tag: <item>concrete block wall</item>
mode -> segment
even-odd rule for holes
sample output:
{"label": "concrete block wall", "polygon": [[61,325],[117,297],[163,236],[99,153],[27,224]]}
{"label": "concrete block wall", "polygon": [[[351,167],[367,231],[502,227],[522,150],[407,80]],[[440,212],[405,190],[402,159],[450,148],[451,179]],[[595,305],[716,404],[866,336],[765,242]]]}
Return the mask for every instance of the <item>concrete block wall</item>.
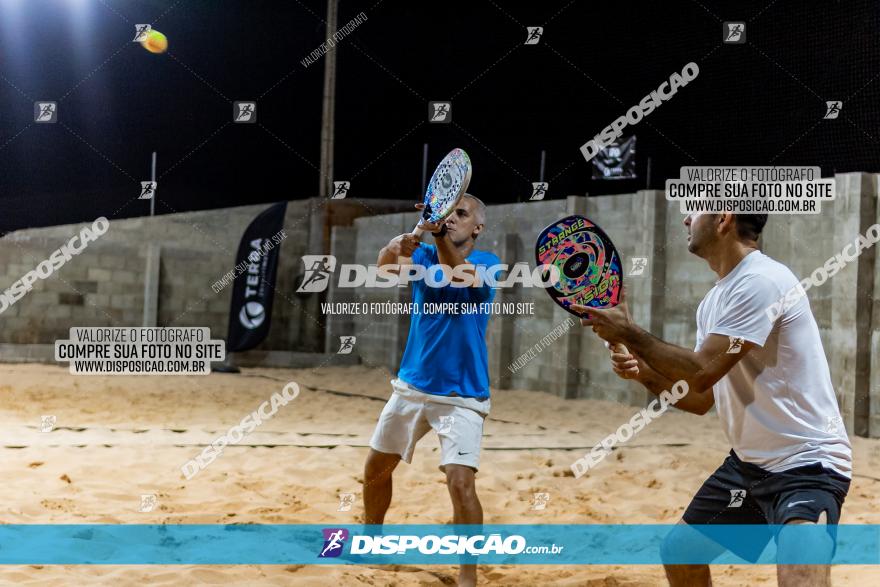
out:
{"label": "concrete block wall", "polygon": [[[71,326],[136,325],[140,324],[143,300],[143,285],[138,290],[139,272],[143,262],[138,248],[110,245],[98,242],[92,243],[82,254],[75,256],[45,280],[37,280],[32,290],[0,314],[0,342],[20,344],[48,344],[60,338],[67,339]],[[8,237],[0,241],[0,281],[5,289],[31,271],[70,238],[44,237],[32,238]],[[78,227],[69,234],[78,232]]]}
{"label": "concrete block wall", "polygon": [[[144,298],[148,249],[158,248],[158,285],[155,289],[156,326],[208,326],[214,338],[226,338],[231,285],[215,294],[211,286],[235,266],[235,256],[243,230],[269,203],[248,206],[110,221],[110,229],[47,279],[37,281],[33,290],[0,315],[0,344],[52,344],[57,338],[66,338],[70,327],[111,325],[120,326],[144,325]],[[289,201],[283,228],[288,237],[282,241],[270,334],[260,346],[263,350],[323,351],[323,320],[317,298],[302,298],[295,295],[303,272],[301,256],[310,252],[310,235],[318,234],[318,243],[331,222],[349,226],[357,216],[412,207],[412,203],[379,199],[367,205],[343,201],[328,202],[316,199]],[[0,289],[7,289],[90,223],[16,231],[0,239]]]}
{"label": "concrete block wall", "polygon": [[[148,244],[158,244],[160,250],[158,326],[209,326],[214,337],[225,338],[231,287],[215,294],[211,286],[235,265],[234,257],[241,235],[248,223],[267,206],[255,205],[222,210],[215,210],[111,221],[108,231],[44,281],[37,281],[33,290],[0,316],[0,342],[51,344],[71,327],[92,325],[139,326],[143,322],[144,280]],[[80,224],[18,231],[0,240],[0,259],[9,258],[11,262],[3,265],[7,273],[0,275],[4,289],[34,268],[87,224]],[[301,254],[295,227],[281,245],[288,248],[280,258],[290,274],[297,259],[289,257]],[[301,226],[303,215],[308,230],[308,201],[290,202],[285,225]],[[283,314],[283,301],[275,306]],[[273,326],[270,336],[280,337]]]}
{"label": "concrete block wall", "polygon": [[[880,254],[876,249],[873,253],[873,266],[870,270],[873,274],[873,286],[871,295],[866,296],[865,305],[870,307],[870,348],[868,392],[869,404],[868,412],[869,416],[869,436],[880,436]],[[876,195],[880,193],[880,175],[871,175],[871,189]],[[876,207],[874,223],[880,225],[880,195],[876,201]]]}
{"label": "concrete block wall", "polygon": [[[332,228],[331,241],[331,249],[341,256],[337,257],[337,264],[348,263],[355,263],[355,255],[357,243],[357,231],[337,226]],[[325,335],[325,348],[328,352],[339,348],[340,337],[355,335],[356,331],[355,317],[347,314],[341,314],[327,320]],[[329,304],[350,302],[355,301],[354,289],[335,287],[335,281],[331,280],[326,299]],[[364,347],[362,338],[360,344],[356,343],[356,347],[360,352]]]}
{"label": "concrete block wall", "polygon": [[[409,317],[405,315],[382,317],[367,315],[356,315],[352,321],[354,333],[357,337],[357,347],[362,361],[369,365],[383,365],[395,371],[399,366],[409,327]],[[418,221],[418,212],[408,212],[357,218],[352,229],[338,228],[337,231],[353,231],[356,236],[348,239],[356,244],[349,254],[337,255],[337,261],[367,265],[375,265],[379,250],[395,236],[411,231]],[[408,303],[412,300],[409,288],[394,288],[348,289],[349,300],[367,303],[396,302]]]}
{"label": "concrete block wall", "polygon": [[[143,324],[147,249],[159,247],[156,324],[210,326],[214,337],[226,337],[230,288],[214,294],[211,285],[233,267],[235,251],[244,228],[267,204],[235,208],[112,221],[109,231],[0,315],[0,360],[10,344],[49,344],[66,337],[71,326],[110,325],[126,326]],[[288,237],[282,244],[272,328],[261,350],[336,351],[340,335],[357,335],[357,353],[364,362],[397,370],[408,332],[409,316],[323,316],[321,301],[410,302],[408,288],[338,290],[331,286],[325,294],[304,296],[295,293],[304,272],[301,255],[332,252],[340,263],[375,264],[377,252],[391,237],[411,230],[419,217],[407,201],[382,200],[329,202],[314,199],[289,202],[284,225]],[[704,261],[686,252],[686,234],[677,204],[667,203],[661,191],[644,191],[637,194],[516,203],[488,207],[488,227],[478,241],[478,248],[495,251],[504,263],[526,262],[534,267],[534,238],[543,227],[566,214],[581,213],[599,221],[622,252],[630,307],[638,323],[668,341],[688,347],[695,343],[695,310],[716,279]],[[517,288],[496,291],[496,301],[534,302],[532,316],[495,316],[488,329],[491,380],[496,387],[539,389],[565,397],[593,397],[642,404],[647,396],[637,385],[614,378],[607,366],[607,350],[578,325],[513,374],[506,367],[570,315],[551,303],[542,290]],[[880,256],[871,248],[826,284],[809,290],[809,300],[818,323],[847,427],[859,434],[880,436]],[[763,236],[763,251],[789,266],[799,276],[806,276],[880,219],[878,175],[851,173],[836,176],[837,201],[824,204],[821,215],[772,216]],[[6,289],[87,225],[82,224],[18,231],[0,239],[0,288]],[[632,256],[649,258],[644,275],[630,275]]]}
{"label": "concrete block wall", "polygon": [[[863,436],[880,436],[880,429],[869,430],[871,417],[870,397],[872,329],[873,314],[880,312],[880,306],[874,305],[876,270],[876,246],[868,249],[822,286],[813,288],[831,294],[830,306],[831,322],[831,347],[825,349],[830,356],[830,363],[843,418],[848,430]],[[837,199],[833,209],[833,247],[816,266],[820,266],[824,260],[840,251],[876,223],[878,206],[877,175],[850,173],[836,176]]]}
{"label": "concrete block wall", "polygon": [[216,294],[210,286],[234,265],[233,256],[226,250],[201,250],[162,247],[160,254],[158,319],[158,325],[195,326],[212,325],[212,337],[225,337],[231,292],[231,284]]}

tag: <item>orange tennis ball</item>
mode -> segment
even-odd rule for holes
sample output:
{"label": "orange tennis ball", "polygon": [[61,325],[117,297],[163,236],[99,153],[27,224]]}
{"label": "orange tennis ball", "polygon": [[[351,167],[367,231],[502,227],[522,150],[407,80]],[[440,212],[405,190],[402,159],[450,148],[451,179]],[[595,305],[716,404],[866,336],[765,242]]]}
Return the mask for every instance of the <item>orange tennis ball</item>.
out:
{"label": "orange tennis ball", "polygon": [[157,30],[151,30],[143,41],[141,41],[141,45],[146,49],[152,53],[163,53],[167,50],[168,44],[166,36]]}

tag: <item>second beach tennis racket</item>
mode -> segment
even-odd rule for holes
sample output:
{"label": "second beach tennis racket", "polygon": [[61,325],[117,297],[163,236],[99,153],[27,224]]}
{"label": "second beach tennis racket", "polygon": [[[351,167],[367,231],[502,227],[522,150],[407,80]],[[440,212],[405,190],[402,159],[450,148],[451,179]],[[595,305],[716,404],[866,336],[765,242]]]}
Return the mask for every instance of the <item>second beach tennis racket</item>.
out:
{"label": "second beach tennis racket", "polygon": [[[597,225],[585,217],[574,215],[558,220],[542,230],[537,239],[535,247],[537,265],[554,265],[559,271],[559,282],[545,288],[552,300],[564,309],[579,318],[583,317],[571,309],[572,304],[598,308],[614,307],[619,302],[623,284],[622,261],[619,253],[606,233]],[[629,353],[623,344],[610,345],[606,341],[606,347],[619,353]],[[543,281],[548,281],[546,274]]]}
{"label": "second beach tennis racket", "polygon": [[572,314],[582,317],[570,308],[573,303],[589,307],[602,308],[615,306],[619,302],[622,285],[622,268],[621,257],[608,236],[599,226],[583,216],[573,215],[559,220],[542,230],[538,237],[535,247],[536,262],[540,265],[553,265],[559,270],[559,282],[546,288],[552,300]]}
{"label": "second beach tennis racket", "polygon": [[[435,170],[428,184],[423,201],[425,207],[422,212],[422,218],[425,222],[436,223],[441,222],[451,214],[466,191],[472,175],[472,165],[469,157],[463,149],[456,148],[444,157]],[[419,237],[423,231],[418,224],[411,234]]]}

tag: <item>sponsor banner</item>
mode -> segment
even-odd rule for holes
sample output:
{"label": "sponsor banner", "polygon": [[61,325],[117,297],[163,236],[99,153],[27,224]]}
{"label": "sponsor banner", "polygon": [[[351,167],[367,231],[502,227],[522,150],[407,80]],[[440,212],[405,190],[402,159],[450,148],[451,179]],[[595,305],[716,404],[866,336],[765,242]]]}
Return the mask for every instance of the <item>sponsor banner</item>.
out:
{"label": "sponsor banner", "polygon": [[[661,545],[665,562],[673,564],[805,564],[817,564],[824,556],[811,550],[811,545],[829,546],[828,534],[836,537],[836,549],[831,564],[880,565],[880,525],[850,525],[832,526],[803,524],[786,526],[730,525],[689,526],[671,525],[501,525],[465,526],[443,525],[271,525],[249,524],[227,525],[180,524],[155,525],[115,524],[0,524],[0,564],[427,564],[573,564],[586,565],[661,564]],[[755,552],[755,544],[767,546],[747,561],[728,551],[718,557],[714,541],[736,551]],[[789,547],[778,550],[774,538],[781,530]],[[672,532],[685,532],[670,542],[666,540]]]}
{"label": "sponsor banner", "polygon": [[595,157],[591,160],[593,168],[592,173],[592,179],[606,179],[610,180],[625,179],[633,179],[637,177],[635,168],[636,140],[635,135],[625,139],[618,139],[601,149]]}
{"label": "sponsor banner", "polygon": [[280,247],[275,247],[267,250],[266,244],[281,231],[287,204],[283,202],[269,208],[256,217],[246,229],[239,246],[235,261],[237,267],[241,262],[247,266],[247,271],[234,279],[230,306],[229,329],[227,339],[227,351],[238,352],[253,348],[262,342],[269,332],[277,269]]}

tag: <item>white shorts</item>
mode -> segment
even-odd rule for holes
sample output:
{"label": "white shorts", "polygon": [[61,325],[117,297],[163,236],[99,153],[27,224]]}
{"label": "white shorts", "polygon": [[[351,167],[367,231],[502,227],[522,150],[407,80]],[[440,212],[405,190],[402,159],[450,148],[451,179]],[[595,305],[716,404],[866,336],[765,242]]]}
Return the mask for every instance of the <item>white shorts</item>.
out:
{"label": "white shorts", "polygon": [[436,431],[440,440],[441,454],[440,469],[445,471],[445,466],[449,464],[464,465],[477,470],[479,467],[483,422],[490,409],[490,400],[481,401],[471,398],[437,396],[419,391],[401,380],[396,379],[391,382],[394,392],[384,407],[370,442],[371,448],[380,452],[400,455],[405,462],[410,463],[417,442],[432,428]]}

